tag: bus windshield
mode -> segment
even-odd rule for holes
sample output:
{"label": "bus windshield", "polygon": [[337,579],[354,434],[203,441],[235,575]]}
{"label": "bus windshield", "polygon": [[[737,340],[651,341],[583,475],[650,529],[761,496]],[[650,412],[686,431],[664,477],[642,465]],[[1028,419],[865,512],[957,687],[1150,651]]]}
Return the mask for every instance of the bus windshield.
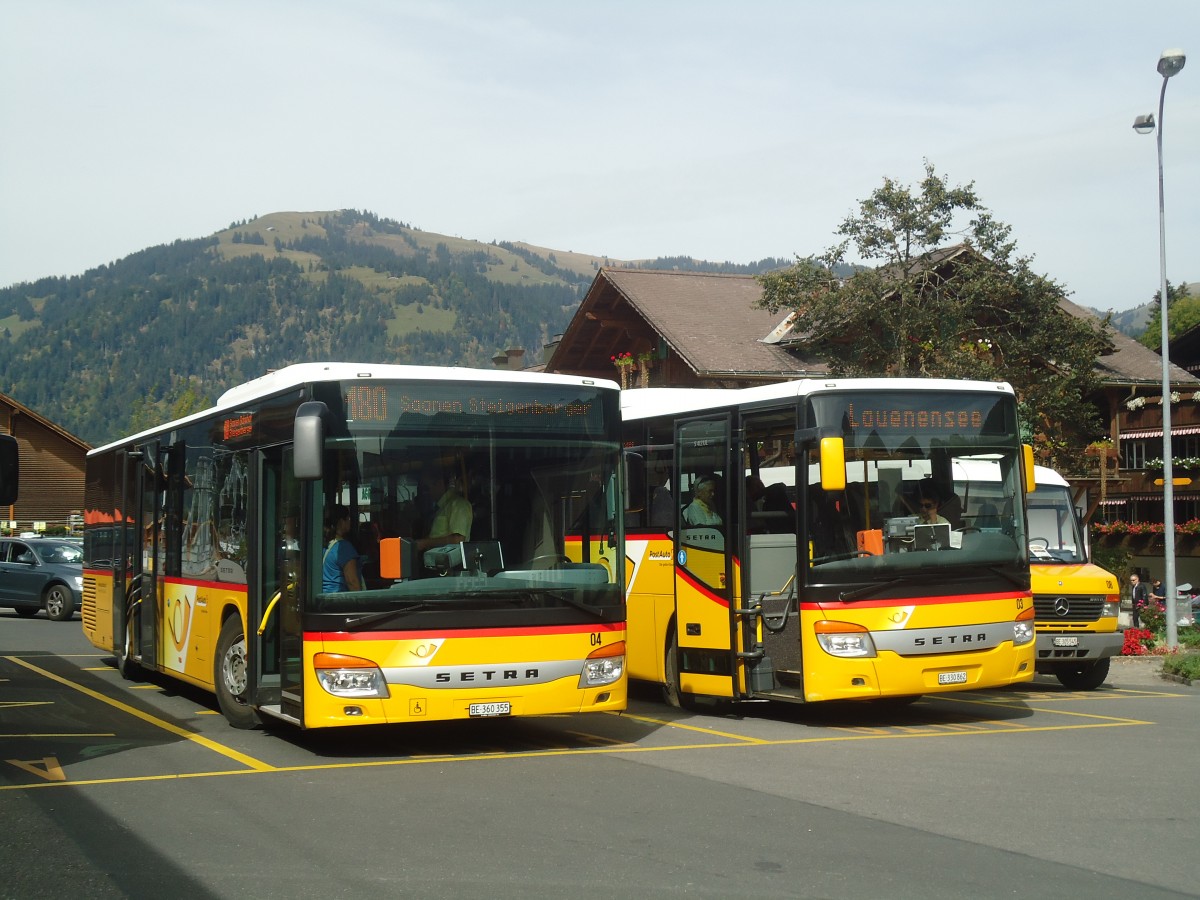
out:
{"label": "bus windshield", "polygon": [[[347,417],[327,434],[320,516],[328,527],[311,577],[323,588],[315,592],[310,611],[345,616],[345,628],[391,627],[402,619],[473,610],[485,616],[488,624],[570,621],[622,621],[625,613],[617,573],[622,572],[617,441],[601,440],[617,412],[612,397],[573,385],[505,386],[504,396],[460,384],[406,385],[402,392],[384,385],[341,387],[340,395],[329,394],[328,405],[344,400]],[[361,584],[347,584],[340,561],[355,556]],[[399,571],[385,561],[399,538]],[[337,534],[337,520],[348,514],[350,525]],[[348,540],[353,550],[337,547],[338,540]]]}
{"label": "bus windshield", "polygon": [[1030,562],[1042,564],[1080,564],[1088,562],[1086,545],[1068,486],[1039,483],[1028,502],[1029,537],[1028,541]]}
{"label": "bus windshield", "polygon": [[809,450],[804,503],[812,577],[818,581],[843,582],[995,566],[1020,566],[1025,557],[1025,516],[1020,449],[1013,398],[1008,394],[930,392],[922,394],[877,392],[869,395],[845,393],[812,397],[808,417],[824,433],[832,429],[842,436],[845,447],[845,490],[822,491],[819,452]]}

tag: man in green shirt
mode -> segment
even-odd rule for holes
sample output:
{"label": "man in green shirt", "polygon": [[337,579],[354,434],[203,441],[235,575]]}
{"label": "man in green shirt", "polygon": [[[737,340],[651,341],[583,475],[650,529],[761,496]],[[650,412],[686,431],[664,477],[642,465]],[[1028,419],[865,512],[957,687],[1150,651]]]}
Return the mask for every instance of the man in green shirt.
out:
{"label": "man in green shirt", "polygon": [[417,549],[422,552],[430,548],[469,541],[473,517],[473,510],[470,503],[459,491],[455,482],[440,468],[433,468],[423,473],[419,490],[439,497],[427,536],[417,541]]}

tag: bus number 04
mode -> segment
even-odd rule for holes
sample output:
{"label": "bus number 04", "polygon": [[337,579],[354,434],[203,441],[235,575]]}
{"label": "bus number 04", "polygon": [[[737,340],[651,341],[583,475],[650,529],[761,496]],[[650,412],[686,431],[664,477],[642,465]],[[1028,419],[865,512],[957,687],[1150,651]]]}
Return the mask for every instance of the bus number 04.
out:
{"label": "bus number 04", "polygon": [[590,642],[591,646],[600,646],[602,642],[602,638],[601,633],[595,632],[590,634]]}

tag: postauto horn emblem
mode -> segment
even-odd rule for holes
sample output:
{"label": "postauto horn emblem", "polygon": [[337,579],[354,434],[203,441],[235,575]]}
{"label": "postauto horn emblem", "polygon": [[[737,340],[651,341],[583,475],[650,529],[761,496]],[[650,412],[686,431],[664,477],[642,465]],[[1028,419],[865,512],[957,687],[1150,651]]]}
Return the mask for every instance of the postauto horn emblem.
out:
{"label": "postauto horn emblem", "polygon": [[1064,617],[1068,615],[1070,611],[1070,605],[1068,599],[1065,597],[1057,597],[1054,602],[1054,611],[1057,616]]}

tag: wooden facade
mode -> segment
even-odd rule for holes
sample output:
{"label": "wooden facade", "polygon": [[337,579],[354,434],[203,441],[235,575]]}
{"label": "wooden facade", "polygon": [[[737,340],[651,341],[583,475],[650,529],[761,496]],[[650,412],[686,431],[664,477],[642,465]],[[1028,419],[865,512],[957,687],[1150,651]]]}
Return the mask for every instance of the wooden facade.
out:
{"label": "wooden facade", "polygon": [[0,529],[7,530],[13,521],[17,532],[35,530],[35,523],[44,523],[48,529],[67,525],[71,517],[82,515],[85,458],[90,446],[73,435],[9,397],[0,393],[0,432],[12,435],[18,442],[20,469],[20,493],[16,504],[0,508]]}

